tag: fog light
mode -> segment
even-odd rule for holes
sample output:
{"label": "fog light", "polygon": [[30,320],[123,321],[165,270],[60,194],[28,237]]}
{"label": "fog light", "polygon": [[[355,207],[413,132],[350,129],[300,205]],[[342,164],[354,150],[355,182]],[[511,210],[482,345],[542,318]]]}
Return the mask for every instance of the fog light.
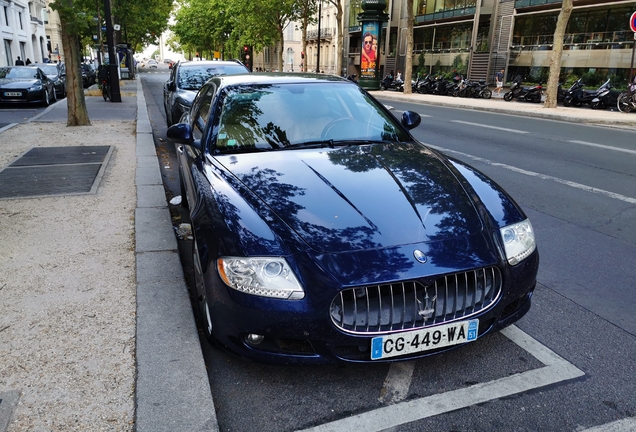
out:
{"label": "fog light", "polygon": [[248,334],[246,339],[247,339],[248,344],[253,345],[258,345],[263,342],[264,338],[264,336],[263,335],[253,334]]}

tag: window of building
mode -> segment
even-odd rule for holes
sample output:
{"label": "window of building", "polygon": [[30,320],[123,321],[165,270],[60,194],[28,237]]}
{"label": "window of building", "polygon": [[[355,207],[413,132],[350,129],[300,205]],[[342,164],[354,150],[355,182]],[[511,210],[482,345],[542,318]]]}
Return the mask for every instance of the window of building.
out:
{"label": "window of building", "polygon": [[3,6],[4,14],[4,21],[6,26],[9,26],[8,13],[8,8],[7,6]]}
{"label": "window of building", "polygon": [[22,30],[24,29],[23,27],[22,16],[22,12],[18,12],[18,20],[21,31]]}
{"label": "window of building", "polygon": [[9,40],[4,39],[4,48],[6,59],[6,64],[10,66],[14,64],[14,62],[11,49],[11,41]]}

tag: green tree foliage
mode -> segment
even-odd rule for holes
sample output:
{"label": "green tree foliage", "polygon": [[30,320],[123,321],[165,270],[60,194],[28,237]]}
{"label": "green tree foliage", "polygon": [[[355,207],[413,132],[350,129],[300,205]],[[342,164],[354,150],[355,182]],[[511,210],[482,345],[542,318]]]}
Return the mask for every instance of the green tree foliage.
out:
{"label": "green tree foliage", "polygon": [[120,24],[121,28],[119,40],[123,42],[129,43],[134,51],[140,51],[147,44],[156,42],[158,38],[168,27],[168,20],[173,8],[173,0],[113,0],[113,14],[115,23]]}
{"label": "green tree foliage", "polygon": [[226,44],[232,33],[235,19],[230,12],[227,1],[220,0],[186,0],[181,2],[175,16],[175,24],[170,27],[181,48],[188,52],[201,52],[204,57],[212,57],[211,53],[215,51],[224,51]]}

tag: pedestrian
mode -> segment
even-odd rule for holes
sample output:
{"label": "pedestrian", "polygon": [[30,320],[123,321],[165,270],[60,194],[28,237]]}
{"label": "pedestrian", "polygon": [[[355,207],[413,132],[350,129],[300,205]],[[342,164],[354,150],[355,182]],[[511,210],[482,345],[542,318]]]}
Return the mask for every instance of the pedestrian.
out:
{"label": "pedestrian", "polygon": [[24,66],[24,62],[22,61],[20,56],[18,56],[16,61],[15,62],[15,66]]}
{"label": "pedestrian", "polygon": [[27,66],[31,64],[32,63],[29,58],[27,58],[25,64]]}
{"label": "pedestrian", "polygon": [[499,94],[503,87],[504,72],[503,68],[501,71],[496,73],[495,75],[496,83],[496,88],[497,94]]}

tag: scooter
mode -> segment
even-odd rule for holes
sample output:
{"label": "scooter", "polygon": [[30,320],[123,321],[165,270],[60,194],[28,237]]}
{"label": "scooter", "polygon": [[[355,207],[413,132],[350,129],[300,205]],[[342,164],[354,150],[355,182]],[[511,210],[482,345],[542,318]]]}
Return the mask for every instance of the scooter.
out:
{"label": "scooter", "polygon": [[522,78],[519,74],[513,81],[510,87],[509,91],[504,94],[503,99],[506,101],[511,101],[515,98],[526,101],[533,102],[537,103],[541,101],[542,92],[543,88],[541,83],[536,86],[522,87]]}
{"label": "scooter", "polygon": [[567,92],[567,93],[563,100],[563,105],[566,107],[575,106],[579,107],[586,104],[591,104],[592,102],[599,94],[603,89],[609,86],[610,81],[609,79],[596,90],[585,90],[584,85],[579,78],[572,86]]}
{"label": "scooter", "polygon": [[403,85],[403,81],[394,79],[390,75],[386,75],[380,84],[380,90],[385,90],[404,91]]}
{"label": "scooter", "polygon": [[608,84],[605,88],[599,89],[600,91],[597,97],[593,99],[590,105],[591,109],[605,109],[609,107],[613,107],[617,105],[618,96],[622,93],[612,89],[612,85],[609,85],[609,79],[607,83]]}

